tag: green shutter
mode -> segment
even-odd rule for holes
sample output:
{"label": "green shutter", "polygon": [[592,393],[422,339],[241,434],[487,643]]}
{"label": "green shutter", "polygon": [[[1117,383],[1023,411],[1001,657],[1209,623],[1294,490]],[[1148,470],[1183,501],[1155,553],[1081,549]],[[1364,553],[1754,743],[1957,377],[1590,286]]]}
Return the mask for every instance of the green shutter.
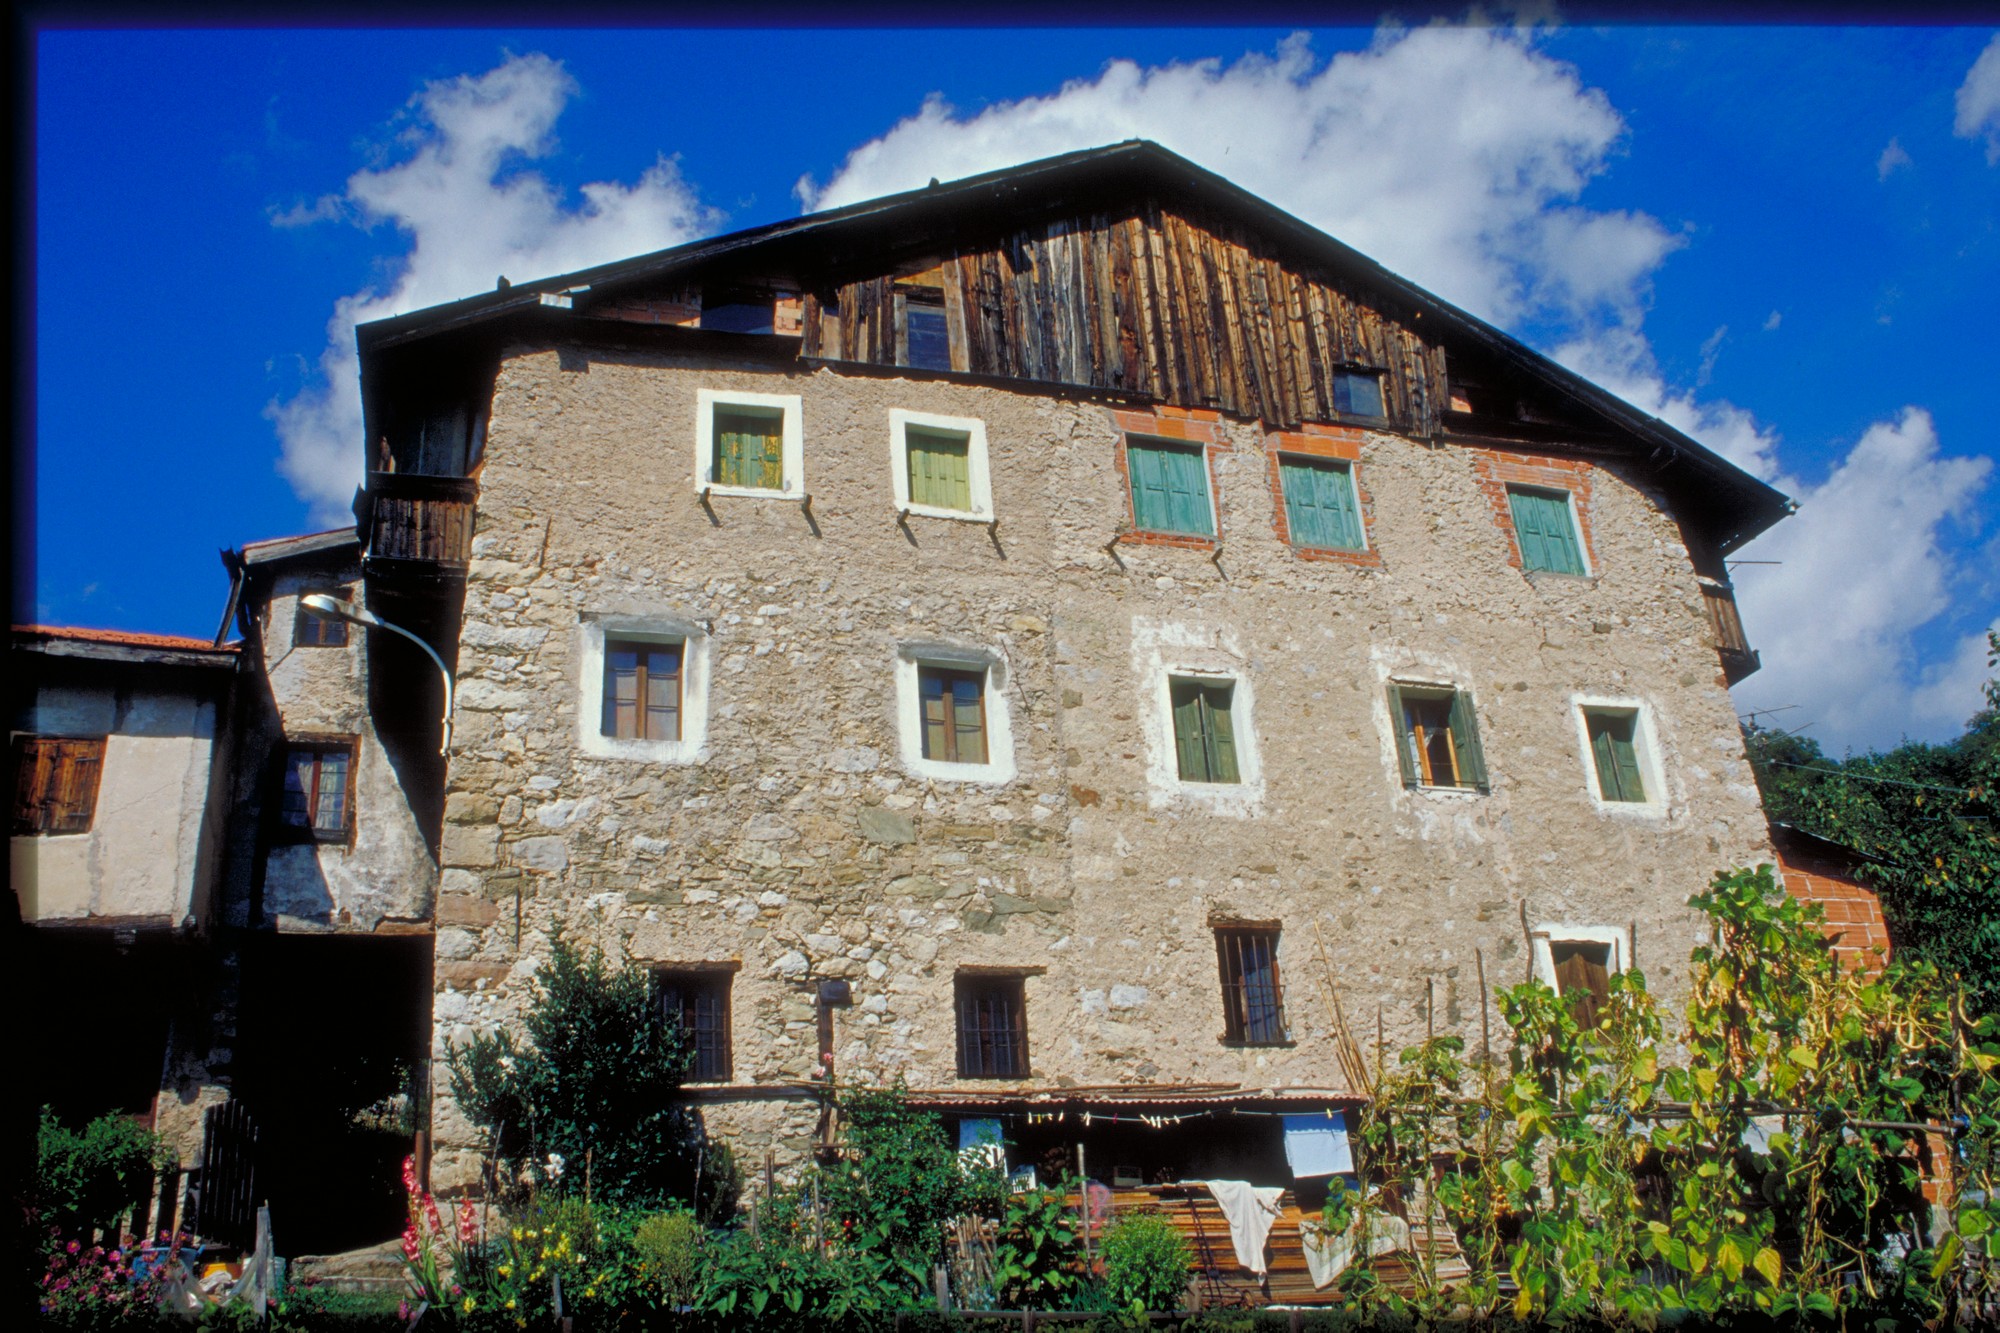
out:
{"label": "green shutter", "polygon": [[958,511],[971,511],[968,458],[970,441],[967,436],[928,431],[906,427],[906,450],[908,461],[909,500],[912,504]]}
{"label": "green shutter", "polygon": [[1510,489],[1508,494],[1524,569],[1579,575],[1586,573],[1566,493]]}
{"label": "green shutter", "polygon": [[1636,717],[1632,715],[1586,714],[1593,756],[1598,776],[1600,794],[1606,801],[1643,802],[1647,798],[1637,761],[1635,741]]}
{"label": "green shutter", "polygon": [[1179,777],[1185,782],[1238,783],[1240,779],[1233,734],[1232,701],[1233,687],[1226,684],[1209,685],[1191,681],[1174,681],[1170,689]]}
{"label": "green shutter", "polygon": [[783,490],[783,414],[767,414],[743,410],[727,410],[718,406],[714,413],[715,448],[714,481],[716,485]]}
{"label": "green shutter", "polygon": [[1609,802],[1623,799],[1619,790],[1619,775],[1607,718],[1591,715],[1589,722],[1591,746],[1601,797]]}
{"label": "green shutter", "polygon": [[1450,715],[1450,726],[1459,768],[1459,785],[1475,787],[1483,791],[1488,789],[1488,780],[1477,732],[1476,720],[1469,692],[1459,691],[1453,694]]}
{"label": "green shutter", "polygon": [[1210,781],[1221,783],[1236,783],[1240,781],[1233,735],[1232,701],[1233,687],[1224,685],[1206,687],[1202,692]]}
{"label": "green shutter", "polygon": [[1200,689],[1192,683],[1177,682],[1172,686],[1171,695],[1179,777],[1184,781],[1198,782],[1207,780],[1207,748],[1204,733]]}
{"label": "green shutter", "polygon": [[1140,530],[1214,536],[1204,449],[1198,446],[1141,445],[1135,442],[1128,444],[1127,463],[1136,525]]}
{"label": "green shutter", "polygon": [[1415,743],[1410,719],[1399,687],[1391,683],[1387,688],[1388,704],[1396,741],[1396,748],[1402,780],[1405,786],[1414,788],[1420,785],[1420,770],[1415,752]]}
{"label": "green shutter", "polygon": [[1281,484],[1286,506],[1288,529],[1293,545],[1308,547],[1357,550],[1364,546],[1351,471],[1346,464],[1283,457],[1280,462]]}

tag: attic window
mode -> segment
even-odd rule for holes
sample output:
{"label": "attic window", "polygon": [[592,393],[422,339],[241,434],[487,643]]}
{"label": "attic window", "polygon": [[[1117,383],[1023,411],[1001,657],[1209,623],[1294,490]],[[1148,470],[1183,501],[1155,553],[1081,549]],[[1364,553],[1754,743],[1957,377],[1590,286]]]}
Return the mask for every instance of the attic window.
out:
{"label": "attic window", "polygon": [[899,322],[899,364],[914,368],[948,370],[952,369],[950,344],[942,290],[934,287],[908,287],[897,290]]}
{"label": "attic window", "polygon": [[734,289],[709,289],[704,292],[700,326],[703,330],[751,334],[772,334],[774,330],[774,301],[769,295]]}
{"label": "attic window", "polygon": [[1379,371],[1362,369],[1346,369],[1335,372],[1333,379],[1334,407],[1341,416],[1381,418],[1386,415]]}

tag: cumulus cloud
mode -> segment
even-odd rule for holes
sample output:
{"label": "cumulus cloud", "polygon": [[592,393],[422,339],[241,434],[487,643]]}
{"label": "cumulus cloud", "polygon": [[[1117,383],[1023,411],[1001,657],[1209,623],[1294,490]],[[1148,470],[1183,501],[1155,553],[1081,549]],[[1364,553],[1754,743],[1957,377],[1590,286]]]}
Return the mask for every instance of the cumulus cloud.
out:
{"label": "cumulus cloud", "polygon": [[2000,35],[1996,35],[1984,49],[1971,68],[1956,94],[1954,131],[1957,136],[1968,139],[1985,138],[1988,164],[2000,164]]}
{"label": "cumulus cloud", "polygon": [[1528,30],[1434,25],[1412,30],[1383,28],[1367,49],[1319,61],[1304,34],[1284,40],[1272,54],[1143,68],[1129,61],[1112,61],[1095,79],[1072,81],[1048,96],[998,104],[966,118],[936,96],[880,138],[853,151],[825,185],[804,178],[797,191],[807,208],[825,208],[1076,149],[1137,137],[1150,138],[1285,208],[1456,304],[1497,322],[1551,324],[1563,330],[1602,320],[1635,324],[1646,300],[1650,275],[1681,238],[1642,213],[1586,209],[1576,200],[1622,145],[1625,125],[1602,92],[1585,87],[1574,67],[1545,55]]}
{"label": "cumulus cloud", "polygon": [[317,381],[292,398],[269,406],[282,448],[279,470],[313,507],[316,521],[339,522],[361,477],[364,455],[354,326],[359,323],[489,290],[502,273],[523,281],[676,244],[714,230],[720,216],[701,205],[670,160],[662,156],[633,183],[599,182],[583,185],[574,204],[543,175],[520,165],[555,150],[554,125],[577,86],[560,63],[538,53],[509,58],[486,74],[430,82],[406,105],[389,164],[353,174],[343,194],[273,214],[273,225],[287,226],[343,217],[368,228],[386,222],[409,236],[408,250],[387,281],[339,299],[330,318]]}
{"label": "cumulus cloud", "polygon": [[1967,519],[1991,469],[1990,459],[1943,456],[1930,414],[1911,406],[1893,421],[1873,424],[1821,485],[1792,486],[1799,512],[1741,551],[1743,559],[1780,563],[1740,566],[1736,579],[1745,620],[1762,655],[1764,668],[1737,689],[1736,699],[1743,709],[1801,705],[1785,719],[1790,726],[1813,720],[1813,734],[1834,747],[1887,747],[1907,735],[1950,736],[1979,705],[1984,657],[1974,668],[1965,643],[1944,663],[1921,665],[1914,659],[1912,636],[1948,609],[1958,566],[1939,544],[1945,523]]}
{"label": "cumulus cloud", "polygon": [[[1745,707],[1795,702],[1820,720],[1813,733],[1835,746],[1894,743],[1903,732],[1949,735],[1978,704],[1977,677],[1964,651],[1930,667],[1918,662],[1913,636],[1942,613],[1964,570],[1942,543],[1944,526],[1967,515],[1988,471],[1984,460],[1944,457],[1929,415],[1914,409],[1870,429],[1824,483],[1812,487],[1785,473],[1778,433],[1742,407],[1698,393],[1727,334],[1719,328],[1700,351],[1702,372],[1692,388],[1669,383],[1642,328],[1654,273],[1684,237],[1645,213],[1588,207],[1582,194],[1623,148],[1625,124],[1604,94],[1540,48],[1532,30],[1435,24],[1412,30],[1382,28],[1367,49],[1319,61],[1302,35],[1265,54],[1147,68],[1122,60],[1054,92],[961,115],[936,96],[879,138],[854,150],[826,182],[799,181],[800,203],[820,209],[1124,138],[1148,137],[1269,199],[1451,301],[1533,338],[1557,359],[1799,499],[1800,511],[1741,555],[1784,563],[1742,569],[1744,612],[1767,665],[1739,691]],[[1960,123],[2000,134],[2000,41],[1977,66],[1960,98]],[[1883,175],[1903,164],[1894,144],[1877,163]],[[1775,309],[1762,328],[1781,326]]]}

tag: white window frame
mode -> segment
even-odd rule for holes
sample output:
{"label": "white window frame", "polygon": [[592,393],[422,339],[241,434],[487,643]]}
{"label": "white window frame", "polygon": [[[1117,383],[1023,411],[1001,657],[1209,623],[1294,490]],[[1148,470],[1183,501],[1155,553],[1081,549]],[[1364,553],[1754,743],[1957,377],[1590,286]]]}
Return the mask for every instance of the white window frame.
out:
{"label": "white window frame", "polygon": [[1558,942],[1609,945],[1607,975],[1617,975],[1632,967],[1630,928],[1544,924],[1529,931],[1533,947],[1533,963],[1536,978],[1561,995],[1553,963],[1552,944]]}
{"label": "white window frame", "polygon": [[[894,501],[898,512],[938,518],[988,523],[994,518],[987,444],[983,420],[896,409],[890,409],[890,444]],[[966,435],[967,439],[968,495],[972,508],[961,510],[911,503],[909,492],[908,455],[908,428],[914,427]]]}
{"label": "white window frame", "polygon": [[1502,489],[1509,492],[1518,490],[1543,494],[1560,493],[1564,498],[1574,541],[1583,569],[1582,573],[1574,575],[1552,570],[1526,570],[1525,555],[1519,532],[1514,522],[1511,503],[1508,510],[1509,528],[1516,554],[1522,560],[1522,573],[1529,575],[1546,575],[1561,578],[1595,578],[1596,574],[1592,554],[1584,537],[1575,491],[1569,487],[1523,482],[1506,482]]}
{"label": "white window frame", "polygon": [[[1571,695],[1571,711],[1584,773],[1586,793],[1594,809],[1603,814],[1657,819],[1667,815],[1667,784],[1651,707],[1644,700],[1628,697],[1579,694]],[[1609,801],[1602,796],[1588,729],[1587,714],[1594,713],[1629,713],[1635,717],[1634,749],[1647,799],[1640,802]]]}
{"label": "white window frame", "polygon": [[[705,761],[711,663],[711,636],[698,624],[662,617],[604,616],[583,619],[579,627],[581,675],[578,697],[579,748],[583,754],[597,758],[631,760],[660,765],[690,765]],[[682,667],[679,740],[620,739],[603,735],[602,722],[605,651],[607,640],[681,645]]]}
{"label": "white window frame", "polygon": [[[912,777],[931,781],[996,785],[1014,781],[1017,771],[1007,690],[1008,673],[1005,658],[996,650],[937,642],[899,644],[894,663],[897,732],[901,766]],[[979,764],[953,762],[925,757],[923,750],[923,726],[918,674],[923,667],[983,672],[983,697],[987,761]]]}
{"label": "white window frame", "polygon": [[[1180,804],[1219,814],[1248,818],[1260,813],[1267,790],[1255,723],[1255,686],[1238,646],[1227,631],[1204,631],[1182,624],[1156,622],[1141,618],[1134,623],[1133,657],[1139,685],[1138,716],[1145,743],[1150,808],[1161,809]],[[1230,684],[1232,725],[1239,779],[1235,784],[1184,781],[1180,777],[1171,692],[1174,680]]]}
{"label": "white window frame", "polygon": [[[806,496],[803,468],[802,424],[802,396],[796,395],[702,389],[697,390],[697,416],[694,446],[695,484],[698,494],[800,500]],[[714,415],[717,408],[739,407],[782,411],[781,439],[781,489],[721,485],[715,481]]]}

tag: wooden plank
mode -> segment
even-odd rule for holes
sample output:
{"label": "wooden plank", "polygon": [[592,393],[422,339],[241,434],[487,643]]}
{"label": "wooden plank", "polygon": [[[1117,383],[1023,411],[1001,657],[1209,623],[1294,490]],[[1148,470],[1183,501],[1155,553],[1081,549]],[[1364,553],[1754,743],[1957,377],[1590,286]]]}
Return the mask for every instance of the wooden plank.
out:
{"label": "wooden plank", "polygon": [[1110,224],[1109,233],[1107,282],[1115,305],[1115,327],[1116,353],[1112,387],[1143,390],[1146,386],[1140,355],[1140,323],[1138,317],[1139,290],[1134,278],[1132,251],[1132,219],[1119,219]]}
{"label": "wooden plank", "polygon": [[944,302],[951,370],[962,372],[970,368],[969,342],[962,277],[958,256],[954,254],[939,269]]}

